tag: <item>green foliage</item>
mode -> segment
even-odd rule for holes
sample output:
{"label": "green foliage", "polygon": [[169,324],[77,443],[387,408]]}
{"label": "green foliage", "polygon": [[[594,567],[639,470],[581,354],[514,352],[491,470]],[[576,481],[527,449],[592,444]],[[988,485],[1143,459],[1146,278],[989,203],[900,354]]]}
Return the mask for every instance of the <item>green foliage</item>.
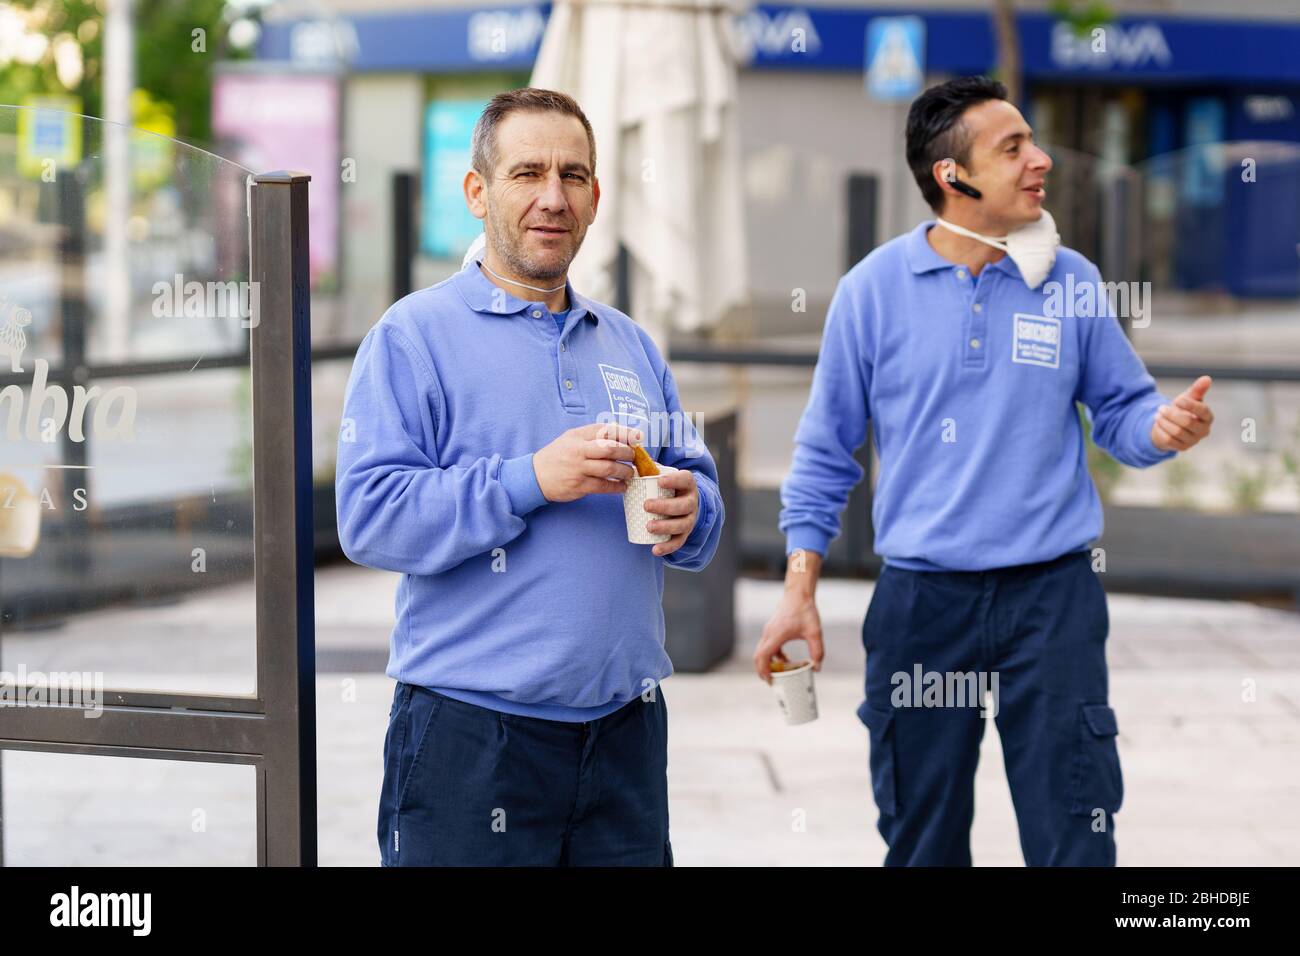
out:
{"label": "green foliage", "polygon": [[235,481],[240,488],[252,489],[253,485],[252,385],[250,366],[240,366],[235,389],[235,420],[237,439],[228,451],[226,475]]}
{"label": "green foliage", "polygon": [[1297,491],[1300,492],[1300,419],[1293,430],[1289,447],[1281,453],[1281,459],[1283,470],[1296,483]]}
{"label": "green foliage", "polygon": [[[37,62],[32,64],[19,63],[16,59],[0,66],[0,103],[21,104],[24,98],[31,95],[72,94],[81,98],[83,112],[92,115],[101,115],[99,68],[102,58],[102,15],[94,0],[13,0],[7,5],[28,12],[30,31],[42,33],[51,43]],[[64,35],[76,39],[81,48],[84,66],[79,84],[71,88],[65,87],[58,79],[53,52],[53,40]]]}
{"label": "green foliage", "polygon": [[1197,476],[1197,470],[1190,460],[1184,456],[1175,456],[1175,458],[1167,462],[1163,469],[1165,500],[1166,506],[1172,508],[1190,509],[1195,507],[1195,497],[1191,492]]}
{"label": "green foliage", "polygon": [[[220,58],[231,59],[233,52],[224,49],[225,23],[221,20],[226,0],[138,0],[134,6],[137,35],[136,71],[137,85],[174,107],[179,138],[211,143],[210,102],[214,65]],[[193,30],[204,30],[204,52],[195,52]]]}
{"label": "green foliage", "polygon": [[[133,6],[136,87],[145,90],[152,99],[172,106],[179,137],[205,143],[211,142],[210,95],[214,64],[220,59],[236,59],[240,54],[225,48],[224,0],[138,0]],[[19,105],[27,95],[73,94],[82,100],[82,113],[102,118],[104,17],[96,0],[11,0],[9,5],[27,13],[29,30],[45,35],[52,43],[38,62],[29,65],[13,61],[0,66],[0,102]],[[52,41],[61,36],[75,38],[82,51],[83,69],[79,83],[68,89],[57,78]],[[204,52],[194,51],[194,30],[204,30]]]}
{"label": "green foliage", "polygon": [[1079,37],[1088,37],[1092,29],[1112,22],[1115,16],[1114,12],[1104,0],[1052,0],[1049,6],[1049,11],[1055,18],[1068,24]]}
{"label": "green foliage", "polygon": [[1123,476],[1123,466],[1095,444],[1092,438],[1091,421],[1083,405],[1076,402],[1076,410],[1085,439],[1087,464],[1102,503],[1108,503],[1115,487]]}
{"label": "green foliage", "polygon": [[1267,490],[1271,475],[1268,461],[1264,460],[1255,468],[1246,467],[1240,468],[1229,462],[1225,467],[1225,473],[1233,505],[1236,510],[1246,512],[1255,512],[1261,510],[1263,498]]}

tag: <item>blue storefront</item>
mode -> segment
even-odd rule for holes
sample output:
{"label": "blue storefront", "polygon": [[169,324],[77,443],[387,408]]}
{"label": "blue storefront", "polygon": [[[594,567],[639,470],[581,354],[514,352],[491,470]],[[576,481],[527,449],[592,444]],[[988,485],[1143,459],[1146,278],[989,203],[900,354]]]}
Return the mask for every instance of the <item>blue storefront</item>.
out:
{"label": "blue storefront", "polygon": [[[1203,144],[1246,141],[1300,143],[1300,22],[1276,20],[1241,20],[1159,16],[1121,17],[1097,33],[1080,33],[1046,13],[1018,14],[1027,115],[1046,141],[1160,173],[1160,157],[1180,156],[1171,180],[1179,192],[1177,233],[1195,233],[1196,242],[1181,242],[1174,258],[1175,285],[1218,288],[1243,296],[1300,296],[1300,262],[1293,255],[1300,233],[1300,164],[1286,161],[1260,165],[1257,181],[1244,181],[1236,164],[1205,163]],[[295,21],[267,24],[258,51],[263,60],[300,61],[341,50],[353,73],[415,73],[447,75],[514,72],[525,76],[536,55],[549,13],[549,4],[495,8],[378,12],[320,21]],[[734,38],[745,69],[752,72],[863,73],[869,23],[881,16],[918,16],[924,25],[924,65],[927,76],[987,72],[996,64],[994,27],[988,13],[905,9],[761,5],[735,19]],[[1053,114],[1073,118],[1046,136]],[[1086,123],[1092,115],[1108,117],[1108,122]]]}

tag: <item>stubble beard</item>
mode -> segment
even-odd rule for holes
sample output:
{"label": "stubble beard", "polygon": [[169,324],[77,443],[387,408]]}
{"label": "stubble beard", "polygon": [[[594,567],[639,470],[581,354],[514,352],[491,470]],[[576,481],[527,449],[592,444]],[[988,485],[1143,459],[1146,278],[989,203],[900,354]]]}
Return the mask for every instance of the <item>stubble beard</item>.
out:
{"label": "stubble beard", "polygon": [[513,231],[507,227],[493,203],[488,201],[489,240],[498,259],[516,276],[540,282],[554,281],[565,275],[583,240],[584,234],[579,232],[572,252],[559,265],[543,265],[531,259],[521,249],[523,237],[517,237]]}

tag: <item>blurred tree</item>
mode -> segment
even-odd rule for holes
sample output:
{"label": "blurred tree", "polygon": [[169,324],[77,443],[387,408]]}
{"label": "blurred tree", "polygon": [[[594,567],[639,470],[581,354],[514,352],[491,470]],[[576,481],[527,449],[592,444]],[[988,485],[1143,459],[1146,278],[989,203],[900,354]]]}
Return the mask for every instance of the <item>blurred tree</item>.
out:
{"label": "blurred tree", "polygon": [[52,94],[72,94],[81,98],[84,110],[98,114],[99,105],[98,82],[99,65],[102,58],[102,16],[96,4],[90,0],[17,0],[4,5],[3,29],[5,34],[0,55],[0,102],[19,105],[29,95]]}
{"label": "blurred tree", "polygon": [[1088,36],[1093,28],[1105,25],[1113,21],[1115,14],[1108,3],[1103,0],[1052,0],[1049,9],[1053,16],[1072,27],[1078,36]]}
{"label": "blurred tree", "polygon": [[[1008,100],[1018,106],[1022,106],[1023,85],[1021,52],[1014,0],[992,0],[992,11],[996,41],[997,61],[995,76],[1008,88]],[[1114,14],[1105,0],[1052,0],[1049,9],[1053,16],[1069,25],[1080,35],[1088,35],[1092,29],[1112,21]]]}
{"label": "blurred tree", "polygon": [[178,135],[182,138],[191,138],[205,143],[211,141],[210,106],[213,67],[224,48],[224,35],[227,25],[223,18],[226,0],[137,0],[134,8],[137,33],[136,57],[137,85],[157,99],[172,104]]}
{"label": "blurred tree", "polygon": [[[149,94],[150,100],[171,106],[178,137],[205,142],[210,141],[210,96],[213,67],[219,57],[239,58],[242,54],[225,46],[227,0],[136,0],[132,5],[136,49],[135,66],[136,86]],[[14,0],[0,7],[19,14],[21,20],[6,17],[4,29],[9,34],[0,38],[0,102],[18,104],[28,95],[70,93],[81,98],[85,114],[102,117],[103,0]],[[19,33],[20,20],[26,31]]]}
{"label": "blurred tree", "polygon": [[995,73],[997,77],[1007,88],[1009,101],[1018,106],[1022,105],[1021,75],[1022,71],[1018,29],[1015,18],[1014,0],[994,0],[993,9],[998,62]]}

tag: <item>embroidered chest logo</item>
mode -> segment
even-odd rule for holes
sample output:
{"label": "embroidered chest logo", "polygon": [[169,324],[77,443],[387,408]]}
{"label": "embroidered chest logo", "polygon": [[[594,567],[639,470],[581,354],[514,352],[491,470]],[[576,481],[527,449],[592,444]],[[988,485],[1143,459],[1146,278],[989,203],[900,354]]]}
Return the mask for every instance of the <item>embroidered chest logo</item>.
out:
{"label": "embroidered chest logo", "polygon": [[598,365],[610,400],[610,408],[613,415],[613,421],[620,425],[642,429],[643,433],[648,435],[649,416],[648,401],[643,391],[639,378],[635,372],[611,366],[602,363]]}
{"label": "embroidered chest logo", "polygon": [[1018,313],[1013,316],[1014,327],[1012,357],[1013,362],[1052,368],[1060,368],[1061,320],[1055,318]]}

